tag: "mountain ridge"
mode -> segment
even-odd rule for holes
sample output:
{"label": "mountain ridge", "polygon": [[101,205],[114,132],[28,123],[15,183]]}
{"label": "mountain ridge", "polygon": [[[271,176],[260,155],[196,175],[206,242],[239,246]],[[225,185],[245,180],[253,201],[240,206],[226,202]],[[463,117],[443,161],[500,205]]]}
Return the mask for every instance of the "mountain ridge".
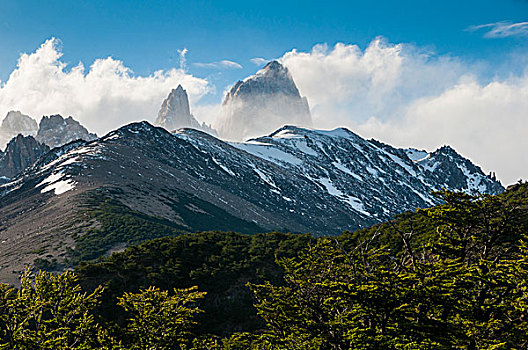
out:
{"label": "mountain ridge", "polygon": [[[4,249],[0,254],[0,265],[10,266],[10,270],[0,269],[0,277],[16,280],[13,276],[37,258],[54,258],[62,265],[85,258],[92,259],[146,239],[186,232],[217,230],[236,230],[248,233],[267,232],[275,230],[320,235],[335,234],[373,225],[401,212],[437,204],[429,192],[444,187],[434,176],[428,178],[423,166],[410,160],[403,150],[380,145],[364,139],[348,130],[317,131],[287,126],[268,135],[241,143],[229,143],[196,129],[181,129],[172,133],[144,121],[126,125],[93,141],[76,141],[51,150],[11,181],[0,186],[0,236]],[[457,170],[460,160],[452,155],[436,161],[436,169]],[[480,172],[472,175],[487,184],[490,193],[503,191],[502,185]],[[465,191],[471,191],[467,181]],[[150,225],[158,227],[155,232]]]}

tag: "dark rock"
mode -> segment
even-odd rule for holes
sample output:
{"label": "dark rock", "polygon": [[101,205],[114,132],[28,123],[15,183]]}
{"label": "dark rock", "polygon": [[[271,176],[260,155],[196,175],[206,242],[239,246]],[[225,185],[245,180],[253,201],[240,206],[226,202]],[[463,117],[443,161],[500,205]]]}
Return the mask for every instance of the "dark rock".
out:
{"label": "dark rock", "polygon": [[0,157],[0,176],[10,178],[14,177],[33,164],[43,155],[49,151],[49,147],[36,141],[32,136],[23,136],[20,134],[9,142],[5,151]]}

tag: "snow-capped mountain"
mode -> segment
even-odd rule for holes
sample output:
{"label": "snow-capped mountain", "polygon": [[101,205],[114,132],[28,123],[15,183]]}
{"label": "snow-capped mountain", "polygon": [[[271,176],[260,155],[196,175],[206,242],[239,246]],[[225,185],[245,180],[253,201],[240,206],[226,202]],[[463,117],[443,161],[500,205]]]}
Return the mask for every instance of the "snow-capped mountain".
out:
{"label": "snow-capped mountain", "polygon": [[29,116],[23,114],[19,111],[9,111],[5,118],[4,118],[0,127],[0,148],[4,149],[5,145],[14,137],[20,134],[24,136],[36,136],[38,129],[37,122]]}
{"label": "snow-capped mountain", "polygon": [[170,131],[182,128],[194,128],[215,135],[216,131],[204,123],[200,124],[190,112],[189,102],[187,93],[180,84],[178,87],[170,92],[167,98],[163,102],[154,125],[160,126]]}
{"label": "snow-capped mountain", "polygon": [[96,139],[97,135],[89,132],[88,130],[77,121],[70,116],[66,119],[59,115],[54,115],[50,116],[45,116],[41,119],[36,137],[37,141],[45,144],[52,148],[64,145],[72,141],[82,139],[80,140],[90,141]]}
{"label": "snow-capped mountain", "polygon": [[303,127],[311,127],[312,121],[307,99],[301,96],[288,69],[276,61],[272,61],[254,75],[236,83],[227,94],[222,106],[222,114],[215,126],[222,138],[232,140],[243,140],[276,130],[285,124],[293,124]]}
{"label": "snow-capped mountain", "polygon": [[99,226],[91,217],[83,214],[89,200],[95,196],[95,203],[104,203],[108,200],[116,201],[138,215],[149,215],[185,231],[234,229],[250,233],[275,230],[321,234],[334,234],[375,224],[401,212],[438,203],[429,191],[445,188],[461,190],[470,193],[477,190],[489,193],[498,193],[504,190],[500,183],[483,174],[480,169],[448,147],[443,147],[432,153],[394,148],[374,140],[366,140],[346,129],[323,131],[286,126],[266,136],[239,143],[229,143],[195,129],[180,129],[173,134],[143,122],[127,125],[91,142],[77,141],[51,150],[16,178],[0,187],[0,238],[4,248],[0,254],[0,266],[32,262],[36,255],[14,256],[8,252],[54,244],[58,247],[54,254],[60,258],[67,255],[67,249],[75,249],[75,238]]}
{"label": "snow-capped mountain", "polygon": [[445,188],[470,193],[484,193],[497,194],[504,190],[501,184],[487,176],[479,168],[447,146],[427,155],[422,154],[420,159],[411,159],[407,154],[407,150],[398,149],[375,140],[366,140],[347,129],[341,128],[329,131],[309,130],[291,126],[286,126],[267,136],[253,139],[243,143],[232,144],[237,147],[280,166],[295,171],[319,185],[330,195],[335,197],[351,210],[370,218],[387,218],[398,212],[429,206],[438,203],[436,198],[429,192]]}
{"label": "snow-capped mountain", "polygon": [[[505,190],[500,183],[485,175],[479,168],[447,146],[430,153],[423,152],[419,157],[412,157],[412,150],[398,149],[374,140],[366,140],[344,128],[326,131],[286,126],[266,136],[239,143],[227,143],[208,134],[192,129],[181,129],[172,134],[144,122],[130,124],[94,141],[75,143],[53,150],[11,183],[3,186],[3,197],[19,196],[19,190],[13,190],[34,180],[50,186],[61,181],[78,184],[81,189],[87,183],[92,187],[108,186],[122,188],[130,185],[144,187],[152,198],[164,191],[177,189],[220,207],[233,215],[255,223],[264,230],[281,229],[297,232],[308,232],[332,234],[380,222],[398,213],[436,204],[438,200],[429,192],[443,188],[471,193],[479,192],[496,194]],[[159,210],[150,205],[143,207],[138,203],[128,203],[138,210],[177,221],[178,214],[167,209]]]}

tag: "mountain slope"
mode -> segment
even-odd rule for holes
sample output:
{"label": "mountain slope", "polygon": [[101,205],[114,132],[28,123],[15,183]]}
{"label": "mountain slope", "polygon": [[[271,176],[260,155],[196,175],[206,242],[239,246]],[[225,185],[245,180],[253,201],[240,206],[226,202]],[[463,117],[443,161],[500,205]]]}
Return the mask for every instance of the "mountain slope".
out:
{"label": "mountain slope", "polygon": [[[0,254],[0,266],[9,266],[9,270],[0,270],[0,279],[10,275],[35,259],[57,259],[59,264],[97,257],[147,239],[184,232],[211,230],[229,230],[252,233],[276,230],[322,234],[334,234],[376,224],[397,213],[437,203],[429,193],[433,189],[448,187],[450,183],[429,174],[440,167],[446,175],[450,170],[456,171],[464,158],[457,156],[434,158],[437,165],[432,171],[407,157],[405,152],[374,141],[367,141],[347,130],[316,131],[287,126],[267,136],[242,143],[227,143],[205,133],[191,129],[182,129],[173,134],[143,122],[130,124],[91,142],[77,141],[52,150],[11,182],[0,187],[0,238],[4,248]],[[467,166],[469,172],[488,193],[502,192],[502,186],[483,174],[479,168]]]}

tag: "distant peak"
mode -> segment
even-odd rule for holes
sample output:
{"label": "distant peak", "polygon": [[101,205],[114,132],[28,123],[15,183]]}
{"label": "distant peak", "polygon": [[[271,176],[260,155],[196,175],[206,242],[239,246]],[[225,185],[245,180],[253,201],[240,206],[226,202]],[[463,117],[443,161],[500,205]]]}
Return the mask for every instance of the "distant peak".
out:
{"label": "distant peak", "polygon": [[272,61],[266,64],[263,68],[263,70],[278,70],[285,69],[283,65],[277,61],[275,60]]}
{"label": "distant peak", "polygon": [[75,140],[81,139],[86,141],[90,141],[97,138],[97,135],[90,132],[76,120],[71,116],[65,118],[58,114],[55,115],[43,116],[39,124],[39,128],[36,136],[36,140],[51,147],[56,147],[61,146]]}
{"label": "distant peak", "polygon": [[262,133],[269,133],[286,124],[292,124],[311,127],[312,120],[307,99],[301,96],[289,70],[277,61],[272,61],[255,74],[235,84],[226,95],[222,105],[222,114],[216,121],[216,127],[222,137],[231,140],[243,140],[254,137]]}
{"label": "distant peak", "polygon": [[5,119],[21,117],[30,117],[22,113],[18,110],[16,111],[12,110],[8,112],[5,118]]}
{"label": "distant peak", "polygon": [[17,133],[30,134],[37,131],[37,124],[35,120],[29,116],[24,114],[19,111],[12,111],[14,110],[8,112],[5,118],[3,119],[1,127],[3,129],[10,130]]}
{"label": "distant peak", "polygon": [[280,76],[284,79],[292,80],[291,74],[287,68],[277,61],[274,60],[270,62],[256,73],[256,74],[245,79],[245,81],[252,79],[257,79],[262,76],[269,76],[276,77]]}
{"label": "distant peak", "polygon": [[183,88],[181,84],[179,84],[176,89],[172,89],[170,94],[168,95],[171,96],[185,94],[186,94],[186,90]]}
{"label": "distant peak", "polygon": [[210,127],[204,124],[200,124],[191,113],[190,109],[189,100],[186,90],[179,84],[176,89],[172,89],[167,98],[164,100],[158,113],[158,117],[155,121],[155,125],[163,127],[167,130],[172,131],[181,128],[191,128],[198,129],[211,134],[216,134],[216,131]]}
{"label": "distant peak", "polygon": [[24,114],[19,111],[17,111],[11,110],[13,111],[9,111],[4,119],[4,121],[9,121],[19,119],[34,119],[29,116]]}

